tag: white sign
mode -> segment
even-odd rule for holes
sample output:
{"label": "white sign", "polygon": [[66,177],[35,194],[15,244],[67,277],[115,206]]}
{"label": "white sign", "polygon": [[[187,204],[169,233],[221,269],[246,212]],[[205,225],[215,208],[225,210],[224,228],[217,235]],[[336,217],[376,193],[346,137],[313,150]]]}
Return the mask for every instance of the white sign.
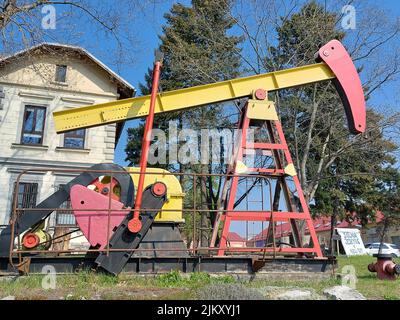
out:
{"label": "white sign", "polygon": [[358,255],[362,255],[367,254],[366,250],[364,245],[360,234],[360,230],[356,229],[346,228],[336,228],[336,230],[339,235],[344,249],[347,256]]}

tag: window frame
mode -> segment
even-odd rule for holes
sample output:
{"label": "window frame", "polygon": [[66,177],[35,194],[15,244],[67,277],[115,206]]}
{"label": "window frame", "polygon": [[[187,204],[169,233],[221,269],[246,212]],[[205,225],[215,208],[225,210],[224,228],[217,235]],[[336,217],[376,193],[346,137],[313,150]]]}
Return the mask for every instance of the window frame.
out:
{"label": "window frame", "polygon": [[[86,131],[86,129],[77,129],[79,130],[68,131],[70,132],[65,132],[63,138],[63,148],[68,149],[77,150],[81,150],[85,149]],[[83,141],[82,147],[78,148],[70,147],[71,146],[66,146],[66,140],[67,138],[74,139],[79,139]],[[81,130],[83,130],[83,136],[78,135],[74,134],[76,132]]]}
{"label": "window frame", "polygon": [[[380,244],[374,244],[369,248],[374,249],[378,249],[379,251],[380,245]],[[386,244],[382,244],[382,249],[389,249],[387,245]]]}
{"label": "window frame", "polygon": [[[20,144],[23,145],[30,145],[43,146],[44,138],[44,134],[46,118],[47,108],[46,106],[41,106],[29,104],[25,104],[24,107],[24,111],[23,115],[21,133]],[[36,128],[37,112],[38,109],[42,109],[44,111],[43,114],[42,128],[41,132],[39,131],[35,131],[33,130],[29,132],[25,131],[26,115],[28,111],[28,108],[33,108],[34,110],[34,114],[32,126],[32,130]],[[22,140],[24,140],[24,136],[25,134],[29,134],[40,135],[41,137],[41,142],[39,143],[27,143]]]}
{"label": "window frame", "polygon": [[[70,197],[68,197],[68,199],[61,204],[58,210],[55,211],[55,218],[54,227],[75,227],[78,225],[73,211],[72,210],[72,206]],[[63,188],[67,184],[60,184],[56,187],[56,191],[57,191]],[[59,223],[61,220],[74,222],[72,223]],[[61,210],[64,209],[66,210]]]}
{"label": "window frame", "polygon": [[[66,65],[58,64],[56,65],[55,76],[55,82],[60,83],[66,83],[67,81],[67,72],[68,66]],[[64,71],[63,77],[60,81],[59,76],[60,75],[59,71],[62,68]]]}
{"label": "window frame", "polygon": [[[39,182],[19,182],[17,185],[17,182],[14,182],[14,186],[11,207],[11,214],[14,209],[14,202],[16,209],[23,209],[32,208],[36,206],[38,201],[39,191]],[[19,188],[23,185],[23,192],[21,193],[19,192]],[[22,198],[21,205],[20,207],[19,200],[20,195]],[[19,214],[22,215],[25,211],[20,211]],[[31,192],[26,192],[28,187]]]}

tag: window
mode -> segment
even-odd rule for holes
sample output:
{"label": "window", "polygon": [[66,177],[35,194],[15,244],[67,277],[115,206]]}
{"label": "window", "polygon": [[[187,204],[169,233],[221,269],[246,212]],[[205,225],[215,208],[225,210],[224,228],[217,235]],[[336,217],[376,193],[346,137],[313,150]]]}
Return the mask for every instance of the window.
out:
{"label": "window", "polygon": [[[12,211],[13,209],[14,202],[15,200],[15,196],[17,196],[17,208],[32,208],[36,206],[37,197],[38,191],[38,183],[28,183],[20,182],[18,185],[18,190],[16,190],[17,184],[15,181],[14,186],[13,200],[11,208]],[[22,211],[18,213],[22,214],[24,212]]]}
{"label": "window", "polygon": [[57,65],[56,67],[56,71],[55,80],[56,82],[60,82],[65,83],[66,81],[67,66],[65,65]]}
{"label": "window", "polygon": [[45,121],[46,112],[46,108],[42,107],[27,105],[25,108],[22,129],[21,144],[26,144],[41,145],[43,142],[43,136]]}
{"label": "window", "polygon": [[[56,226],[75,226],[76,224],[75,217],[72,211],[70,210],[57,210],[56,213]],[[60,205],[60,209],[70,209],[72,208],[70,199],[68,199]],[[64,185],[59,185],[57,189],[57,190],[61,189]]]}
{"label": "window", "polygon": [[[369,248],[374,249],[378,249],[380,248],[380,244],[374,244]],[[389,249],[388,246],[387,246],[384,244],[382,244],[382,249]]]}
{"label": "window", "polygon": [[66,132],[64,135],[64,146],[65,148],[78,149],[84,149],[85,145],[85,129],[78,129],[80,130],[69,131],[71,132]]}

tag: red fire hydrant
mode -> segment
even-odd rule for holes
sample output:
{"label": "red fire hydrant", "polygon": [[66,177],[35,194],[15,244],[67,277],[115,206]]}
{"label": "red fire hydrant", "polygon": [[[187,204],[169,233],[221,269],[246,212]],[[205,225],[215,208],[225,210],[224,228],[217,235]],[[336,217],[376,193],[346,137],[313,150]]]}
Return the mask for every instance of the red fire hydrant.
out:
{"label": "red fire hydrant", "polygon": [[396,280],[396,275],[400,275],[400,265],[393,262],[392,257],[390,254],[374,254],[376,255],[372,255],[377,258],[377,262],[369,264],[367,269],[371,272],[376,272],[377,274],[378,279],[383,280]]}

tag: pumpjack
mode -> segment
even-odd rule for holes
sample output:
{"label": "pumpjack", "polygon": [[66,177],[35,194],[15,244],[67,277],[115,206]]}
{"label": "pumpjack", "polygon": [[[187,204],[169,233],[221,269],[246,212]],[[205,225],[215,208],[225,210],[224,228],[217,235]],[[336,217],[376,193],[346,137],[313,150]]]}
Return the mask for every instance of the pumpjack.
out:
{"label": "pumpjack", "polygon": [[[224,180],[226,192],[214,223],[208,257],[210,265],[226,264],[222,269],[227,270],[225,257],[250,257],[253,262],[268,254],[285,257],[290,255],[314,261],[326,260],[322,253],[312,221],[274,103],[267,98],[270,92],[323,81],[333,81],[343,104],[350,132],[354,134],[362,134],[366,128],[366,111],[364,95],[359,75],[347,51],[339,41],[333,39],[319,49],[315,64],[220,82],[159,93],[158,89],[161,61],[155,61],[151,95],[136,97],[118,101],[54,112],[53,117],[57,133],[115,123],[131,119],[146,118],[146,122],[139,167],[124,168],[115,164],[98,164],[85,171],[35,207],[26,209],[13,215],[8,226],[0,232],[0,260],[8,258],[11,265],[18,254],[20,264],[30,258],[43,259],[51,249],[49,236],[41,227],[50,214],[69,199],[79,229],[90,244],[90,248],[82,259],[93,258],[97,267],[115,275],[119,274],[132,258],[144,259],[151,258],[168,263],[175,259],[181,260],[200,259],[200,255],[187,246],[178,228],[185,221],[182,217],[184,194],[180,183],[175,175],[161,169],[147,167],[147,160],[154,117],[159,114],[184,110],[236,99],[248,99],[242,107],[238,127],[241,132]],[[239,179],[249,176],[272,180],[274,189],[268,210],[246,210],[237,208]],[[268,237],[263,246],[234,248],[230,246],[228,236],[233,221],[260,221],[268,223]],[[285,245],[276,242],[275,232],[278,225],[285,222],[291,224],[293,241]],[[274,161],[267,167],[250,167],[244,162],[249,154],[269,155]],[[254,143],[247,140],[247,131],[253,126],[264,127],[267,139],[256,139]],[[303,245],[299,229],[299,221],[305,225],[310,235],[310,245]],[[286,210],[279,210],[281,194],[286,205]],[[71,255],[63,255],[61,259],[72,259]],[[254,270],[258,270],[261,264],[253,264]],[[289,190],[289,180],[295,190]],[[168,268],[174,268],[172,263]]]}

